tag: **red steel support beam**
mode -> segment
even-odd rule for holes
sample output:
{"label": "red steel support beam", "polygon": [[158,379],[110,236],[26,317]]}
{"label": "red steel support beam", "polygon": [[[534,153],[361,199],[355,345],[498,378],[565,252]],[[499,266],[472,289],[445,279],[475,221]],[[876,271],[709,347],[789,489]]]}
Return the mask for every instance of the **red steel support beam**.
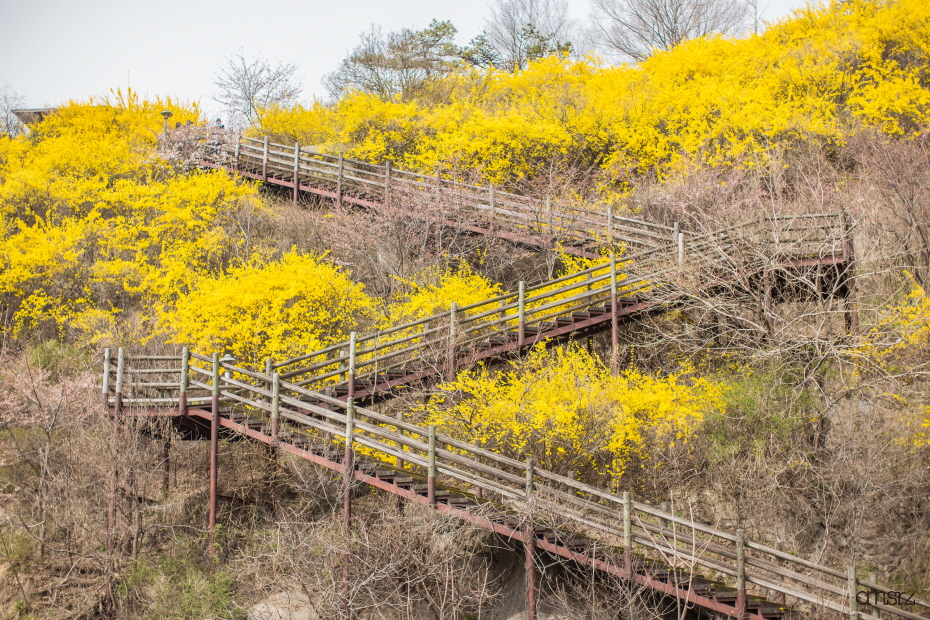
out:
{"label": "red steel support beam", "polygon": [[163,442],[163,469],[162,492],[164,496],[168,494],[170,483],[170,456],[171,440],[169,435]]}
{"label": "red steel support beam", "polygon": [[742,529],[737,529],[736,538],[737,584],[736,615],[737,620],[746,620],[747,613],[745,575],[745,560],[744,533]]}
{"label": "red steel support beam", "polygon": [[763,276],[764,297],[763,310],[769,337],[774,336],[775,326],[773,311],[773,295],[774,291],[773,284],[773,274],[771,266],[766,266]]}
{"label": "red steel support beam", "polygon": [[528,522],[524,533],[525,563],[527,591],[527,620],[536,620],[537,616],[536,602],[537,596],[537,580],[535,559],[536,537],[531,522]]}
{"label": "red steel support beam", "polygon": [[[117,372],[114,395],[114,404],[111,415],[111,466],[109,476],[108,518],[107,541],[107,580],[105,610],[108,618],[115,618],[115,610],[113,606],[113,592],[112,583],[115,570],[114,554],[116,519],[116,500],[118,471],[117,464],[117,439],[122,403],[122,385],[124,369],[124,349],[119,347],[117,362]],[[110,349],[107,349],[105,353],[109,361]],[[109,374],[109,363],[106,364],[107,378]],[[106,381],[103,388],[107,389]]]}
{"label": "red steel support beam", "polygon": [[536,539],[532,516],[534,489],[534,466],[532,458],[527,458],[526,489],[527,511],[523,534],[525,554],[525,566],[527,593],[527,620],[536,620],[537,616],[536,600],[537,596],[537,580],[535,559]]}
{"label": "red steel support beam", "polygon": [[344,515],[344,557],[342,589],[343,618],[349,620],[351,615],[350,600],[350,590],[352,541],[351,522],[352,507],[351,502],[351,486],[353,481],[354,467],[353,441],[354,433],[354,408],[356,347],[356,333],[352,332],[350,336],[348,389],[346,415],[346,430],[345,451],[343,464],[344,476],[343,505]]}
{"label": "red steel support beam", "polygon": [[214,556],[215,531],[217,507],[218,452],[219,406],[219,381],[220,373],[219,354],[214,352],[212,363],[212,391],[210,425],[210,453],[209,457],[210,467],[209,500],[209,516],[208,531],[209,557],[212,563]]}
{"label": "red steel support beam", "polygon": [[624,491],[623,496],[623,528],[624,542],[623,563],[625,575],[629,578],[632,573],[632,512],[631,495],[629,491]]}
{"label": "red steel support beam", "polygon": [[[534,545],[554,555],[589,566],[624,579],[629,579],[640,585],[722,614],[729,617],[735,617],[736,607],[679,588],[675,585],[657,581],[645,575],[631,573],[628,569],[615,566],[610,563],[541,539],[535,539]],[[434,506],[437,511],[454,516],[511,539],[523,539],[524,533],[480,515],[450,505],[438,503]],[[391,493],[410,501],[428,505],[428,498],[360,471],[350,471],[354,479],[371,486]],[[280,449],[332,470],[345,472],[344,465],[281,441]],[[270,444],[270,436],[225,418],[219,418],[222,426],[255,440]],[[208,420],[212,415],[205,410],[192,409],[189,413]],[[766,620],[759,614],[751,614],[748,620]]]}

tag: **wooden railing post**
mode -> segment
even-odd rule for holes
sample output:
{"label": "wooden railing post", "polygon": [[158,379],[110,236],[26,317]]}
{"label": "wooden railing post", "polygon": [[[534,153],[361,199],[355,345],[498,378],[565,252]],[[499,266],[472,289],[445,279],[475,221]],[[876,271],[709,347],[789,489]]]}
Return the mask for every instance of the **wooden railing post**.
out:
{"label": "wooden railing post", "polygon": [[858,580],[856,574],[856,565],[854,560],[852,560],[848,568],[848,587],[849,609],[849,616],[850,620],[859,620],[857,593],[858,589]]}
{"label": "wooden railing post", "polygon": [[272,445],[276,446],[279,445],[279,426],[280,404],[280,374],[275,372],[272,377],[271,421],[271,437]]}
{"label": "wooden railing post", "polygon": [[214,352],[212,362],[212,387],[210,439],[210,453],[209,457],[210,467],[209,498],[209,520],[208,527],[209,549],[209,557],[212,563],[214,556],[214,549],[217,506],[218,456],[219,399],[220,383],[220,371],[219,352]]}
{"label": "wooden railing post", "polygon": [[626,578],[631,580],[632,576],[631,568],[632,562],[632,508],[631,495],[629,491],[624,491],[623,496],[623,520],[624,552],[624,569]]}
{"label": "wooden railing post", "polygon": [[525,343],[525,282],[520,281],[518,287],[518,346],[523,347]]}
{"label": "wooden railing post", "polygon": [[680,228],[680,224],[677,221],[673,223],[672,244],[674,247],[678,242],[678,237]]}
{"label": "wooden railing post", "polygon": [[268,178],[268,174],[269,144],[268,136],[264,136],[263,147],[262,172],[262,178],[263,182],[267,182]]}
{"label": "wooden railing post", "polygon": [[534,493],[534,481],[535,471],[534,460],[532,457],[528,457],[526,463],[526,470],[525,474],[526,478],[525,487],[526,499],[530,500]]}
{"label": "wooden railing post", "polygon": [[[273,380],[272,375],[274,371],[274,363],[272,357],[268,356],[270,357],[266,357],[265,364],[265,370],[264,375],[269,378],[265,383],[265,388],[270,392],[273,388]],[[271,404],[271,398],[268,399],[269,405]]]}
{"label": "wooden railing post", "polygon": [[611,356],[611,365],[612,373],[615,377],[619,371],[618,352],[619,346],[618,303],[616,257],[612,252],[610,258],[611,280],[610,278],[611,328],[612,347]]}
{"label": "wooden railing post", "polygon": [[184,347],[182,351],[182,359],[180,381],[179,404],[179,415],[187,415],[187,390],[189,386],[189,373],[190,353],[188,347]]}
{"label": "wooden railing post", "polygon": [[842,247],[844,262],[844,266],[845,310],[845,326],[849,334],[855,334],[858,329],[858,313],[854,298],[855,290],[855,271],[856,263],[852,232],[852,223],[848,212],[844,208],[841,214],[843,229],[843,243]]}
{"label": "wooden railing post", "polygon": [[385,182],[384,189],[385,187],[384,202],[385,206],[389,208],[391,207],[391,173],[392,165],[390,160],[387,160],[385,164]]}
{"label": "wooden railing post", "polygon": [[547,224],[546,227],[548,229],[548,233],[554,237],[555,235],[553,231],[554,230],[552,212],[551,196],[547,195],[545,200]]}
{"label": "wooden railing post", "polygon": [[104,355],[104,364],[102,382],[102,389],[104,410],[108,412],[109,410],[109,393],[111,364],[111,348],[105,348]]}
{"label": "wooden railing post", "polygon": [[677,234],[678,256],[678,261],[679,265],[683,265],[685,254],[684,233],[680,232]]}
{"label": "wooden railing post", "polygon": [[234,153],[233,170],[238,171],[240,167],[240,156],[241,142],[239,138],[237,138]]}
{"label": "wooden railing post", "polygon": [[614,240],[614,231],[613,233],[614,222],[613,211],[612,206],[608,206],[607,211],[607,241],[611,248],[613,248]]}
{"label": "wooden railing post", "polygon": [[745,556],[744,533],[742,529],[738,529],[736,533],[736,583],[737,587],[736,614],[737,620],[745,620],[746,616]]}
{"label": "wooden railing post", "polygon": [[341,208],[342,206],[343,185],[344,165],[344,154],[340,152],[338,156],[338,161],[337,184],[336,190],[337,198],[337,207]]}
{"label": "wooden railing post", "polygon": [[494,183],[489,183],[489,197],[490,215],[489,220],[490,222],[489,227],[489,231],[493,233],[495,221],[496,198],[495,193],[495,187]]}
{"label": "wooden railing post", "polygon": [[299,168],[300,144],[295,142],[294,149],[293,183],[293,205],[297,206],[298,202],[299,182]]}
{"label": "wooden railing post", "polygon": [[528,457],[526,464],[526,485],[527,511],[524,530],[525,566],[527,589],[527,620],[536,620],[537,614],[536,606],[537,590],[537,580],[535,560],[535,549],[536,545],[535,532],[531,511],[530,502],[534,493],[534,464],[533,457]]}
{"label": "wooden railing post", "polygon": [[428,452],[427,493],[428,502],[430,506],[435,506],[436,502],[435,497],[436,461],[436,429],[435,425],[429,425],[428,430]]}
{"label": "wooden railing post", "polygon": [[447,381],[453,381],[455,377],[455,359],[456,337],[457,304],[453,301],[450,306],[450,328],[449,339],[448,362]]}
{"label": "wooden railing post", "polygon": [[[404,421],[404,414],[403,409],[399,409],[396,414],[397,423],[401,423]],[[402,457],[398,456],[396,460],[396,467],[399,469],[403,469],[404,465],[404,461]],[[397,429],[398,435],[404,435],[404,433],[400,426],[400,424],[398,424]],[[402,443],[398,443],[398,451],[404,451],[405,447]]]}
{"label": "wooden railing post", "polygon": [[118,424],[122,416],[122,397],[125,367],[125,350],[121,346],[118,350],[117,365],[117,373],[115,385],[114,405],[113,412],[114,421]]}
{"label": "wooden railing post", "polygon": [[353,479],[354,465],[353,443],[354,439],[354,421],[355,407],[354,403],[356,352],[356,332],[350,333],[348,392],[346,406],[346,427],[345,448],[343,468],[344,472],[343,506],[344,512],[344,546],[345,544],[342,589],[343,615],[346,620],[350,618],[351,545],[352,541],[351,524],[352,507],[351,502],[351,487]]}
{"label": "wooden railing post", "polygon": [[763,311],[767,329],[770,337],[774,335],[775,327],[775,323],[773,311],[774,288],[773,277],[773,270],[770,264],[765,266],[763,276]]}

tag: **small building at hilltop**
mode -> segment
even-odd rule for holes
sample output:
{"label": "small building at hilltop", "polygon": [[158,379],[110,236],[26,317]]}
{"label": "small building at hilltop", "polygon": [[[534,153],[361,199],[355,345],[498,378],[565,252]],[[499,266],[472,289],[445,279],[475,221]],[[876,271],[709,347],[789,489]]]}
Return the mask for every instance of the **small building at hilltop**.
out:
{"label": "small building at hilltop", "polygon": [[34,109],[14,109],[10,111],[25,125],[40,122],[46,118],[49,115],[57,111],[57,108],[36,108]]}

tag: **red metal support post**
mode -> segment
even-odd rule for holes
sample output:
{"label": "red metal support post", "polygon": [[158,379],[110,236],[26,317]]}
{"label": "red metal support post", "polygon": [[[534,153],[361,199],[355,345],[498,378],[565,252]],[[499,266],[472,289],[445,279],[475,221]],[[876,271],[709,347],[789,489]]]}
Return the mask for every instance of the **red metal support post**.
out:
{"label": "red metal support post", "polygon": [[210,446],[209,518],[208,528],[209,548],[209,556],[212,563],[214,556],[215,528],[216,523],[217,503],[218,457],[219,402],[219,392],[220,370],[219,354],[214,352],[212,363],[212,388],[211,411]]}
{"label": "red metal support post", "polygon": [[163,468],[162,491],[162,495],[167,495],[170,485],[170,458],[171,440],[170,436],[163,438]]}
{"label": "red metal support post", "polygon": [[344,510],[344,543],[345,547],[344,556],[342,591],[343,616],[346,620],[350,619],[350,588],[352,543],[351,520],[352,509],[351,502],[351,488],[353,480],[354,466],[353,442],[354,432],[354,407],[356,356],[356,332],[350,333],[348,389],[346,408],[346,426],[345,449],[343,466],[344,474],[343,506]]}
{"label": "red metal support post", "polygon": [[[123,398],[122,391],[126,369],[124,349],[119,348],[115,401],[113,421],[113,437],[117,438],[118,430],[122,423],[122,404]],[[128,468],[126,486],[125,492],[127,508],[126,513],[127,518],[131,523],[132,515],[132,496],[130,492],[133,482],[133,474],[131,468]],[[128,556],[131,549],[131,527],[127,524],[126,536],[123,546],[124,555]],[[112,480],[116,483],[117,474],[115,472]],[[114,449],[114,460],[116,460],[116,452]],[[115,510],[115,495],[114,497],[114,512]],[[117,484],[114,488],[114,492],[118,486]]]}
{"label": "red metal support post", "polygon": [[624,561],[624,571],[627,579],[632,579],[632,508],[631,495],[629,491],[624,491],[623,496],[623,524],[624,546],[623,563]]}
{"label": "red metal support post", "polygon": [[527,590],[527,620],[536,620],[537,616],[537,580],[535,558],[536,540],[531,511],[534,492],[534,467],[533,458],[527,458],[526,483],[527,512],[524,529],[525,566]]}
{"label": "red metal support post", "polygon": [[[118,474],[116,452],[117,438],[121,405],[122,384],[124,367],[124,351],[121,347],[118,351],[117,366],[117,374],[114,389],[114,404],[111,413],[111,467],[109,477],[108,518],[107,541],[107,577],[105,611],[108,618],[114,618],[113,597],[113,579],[115,572],[114,552],[115,542],[117,478]],[[110,348],[105,353],[107,360],[105,367],[107,379],[109,375],[109,368]],[[108,381],[104,381],[104,389],[108,391]],[[109,406],[107,401],[107,410]]]}
{"label": "red metal support post", "polygon": [[764,271],[763,280],[764,294],[763,311],[769,336],[774,336],[775,324],[773,310],[773,299],[774,293],[773,274],[771,266],[767,266]]}
{"label": "red metal support post", "polygon": [[736,533],[736,561],[737,583],[736,616],[737,620],[745,620],[747,616],[747,608],[745,578],[745,557],[744,534],[743,529],[738,529]]}

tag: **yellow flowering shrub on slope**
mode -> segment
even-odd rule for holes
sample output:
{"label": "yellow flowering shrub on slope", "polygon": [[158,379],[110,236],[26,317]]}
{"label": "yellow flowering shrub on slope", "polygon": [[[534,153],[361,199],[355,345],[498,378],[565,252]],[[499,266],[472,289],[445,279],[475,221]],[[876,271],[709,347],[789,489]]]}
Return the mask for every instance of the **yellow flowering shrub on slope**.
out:
{"label": "yellow flowering shrub on slope", "polygon": [[93,342],[117,339],[117,316],[133,308],[143,315],[132,337],[145,338],[154,328],[152,308],[173,302],[203,274],[220,270],[238,241],[229,237],[223,227],[225,216],[255,191],[223,174],[179,175],[157,156],[158,137],[162,129],[161,111],[168,108],[180,122],[200,119],[197,105],[183,106],[171,100],[142,101],[132,92],[109,99],[66,104],[33,128],[28,137],[0,138],[0,310],[6,319],[1,328],[16,336],[62,337],[70,334]]}
{"label": "yellow flowering shrub on slope", "polygon": [[651,376],[630,368],[616,377],[601,361],[575,344],[548,350],[538,345],[523,362],[512,362],[510,368],[497,374],[483,367],[462,371],[454,381],[440,385],[441,394],[432,398],[424,408],[428,424],[436,424],[441,432],[523,461],[531,455],[541,467],[560,473],[575,472],[582,480],[604,475],[617,479],[633,464],[660,466],[666,451],[683,445],[707,414],[723,412],[723,385],[695,376],[688,367],[667,376]]}
{"label": "yellow flowering shrub on slope", "polygon": [[162,320],[175,342],[193,345],[197,351],[230,353],[242,364],[261,367],[268,356],[280,361],[323,348],[335,341],[341,341],[371,316],[373,304],[361,284],[354,282],[345,271],[321,258],[290,252],[277,261],[255,261],[248,265],[233,268],[223,275],[201,278],[191,292],[183,296],[174,308],[164,313]]}
{"label": "yellow flowering shrub on slope", "polygon": [[265,115],[261,131],[292,141],[306,135],[335,151],[347,147],[349,156],[369,160],[390,159],[409,168],[432,174],[436,168],[453,166],[481,173],[487,181],[501,183],[542,174],[553,159],[600,166],[621,180],[628,174],[653,173],[663,178],[687,161],[705,165],[757,165],[765,162],[772,150],[790,148],[807,139],[840,145],[859,122],[875,126],[894,136],[918,133],[930,118],[930,5],[922,0],[834,0],[826,4],[803,9],[759,35],[734,40],[717,37],[690,41],[633,66],[606,67],[596,59],[573,61],[556,57],[543,58],[517,73],[460,69],[434,85],[434,90],[415,102],[383,101],[369,94],[349,94],[330,108],[281,110]]}
{"label": "yellow flowering shrub on slope", "polygon": [[[857,366],[856,373],[859,379],[867,380],[919,375],[930,367],[930,296],[911,274],[906,274],[910,279],[911,289],[899,305],[890,305],[882,311],[880,320],[867,332],[859,345],[852,353]],[[930,404],[913,404],[899,394],[886,394],[905,406],[904,421],[913,431],[907,441],[917,446],[930,444]]]}

